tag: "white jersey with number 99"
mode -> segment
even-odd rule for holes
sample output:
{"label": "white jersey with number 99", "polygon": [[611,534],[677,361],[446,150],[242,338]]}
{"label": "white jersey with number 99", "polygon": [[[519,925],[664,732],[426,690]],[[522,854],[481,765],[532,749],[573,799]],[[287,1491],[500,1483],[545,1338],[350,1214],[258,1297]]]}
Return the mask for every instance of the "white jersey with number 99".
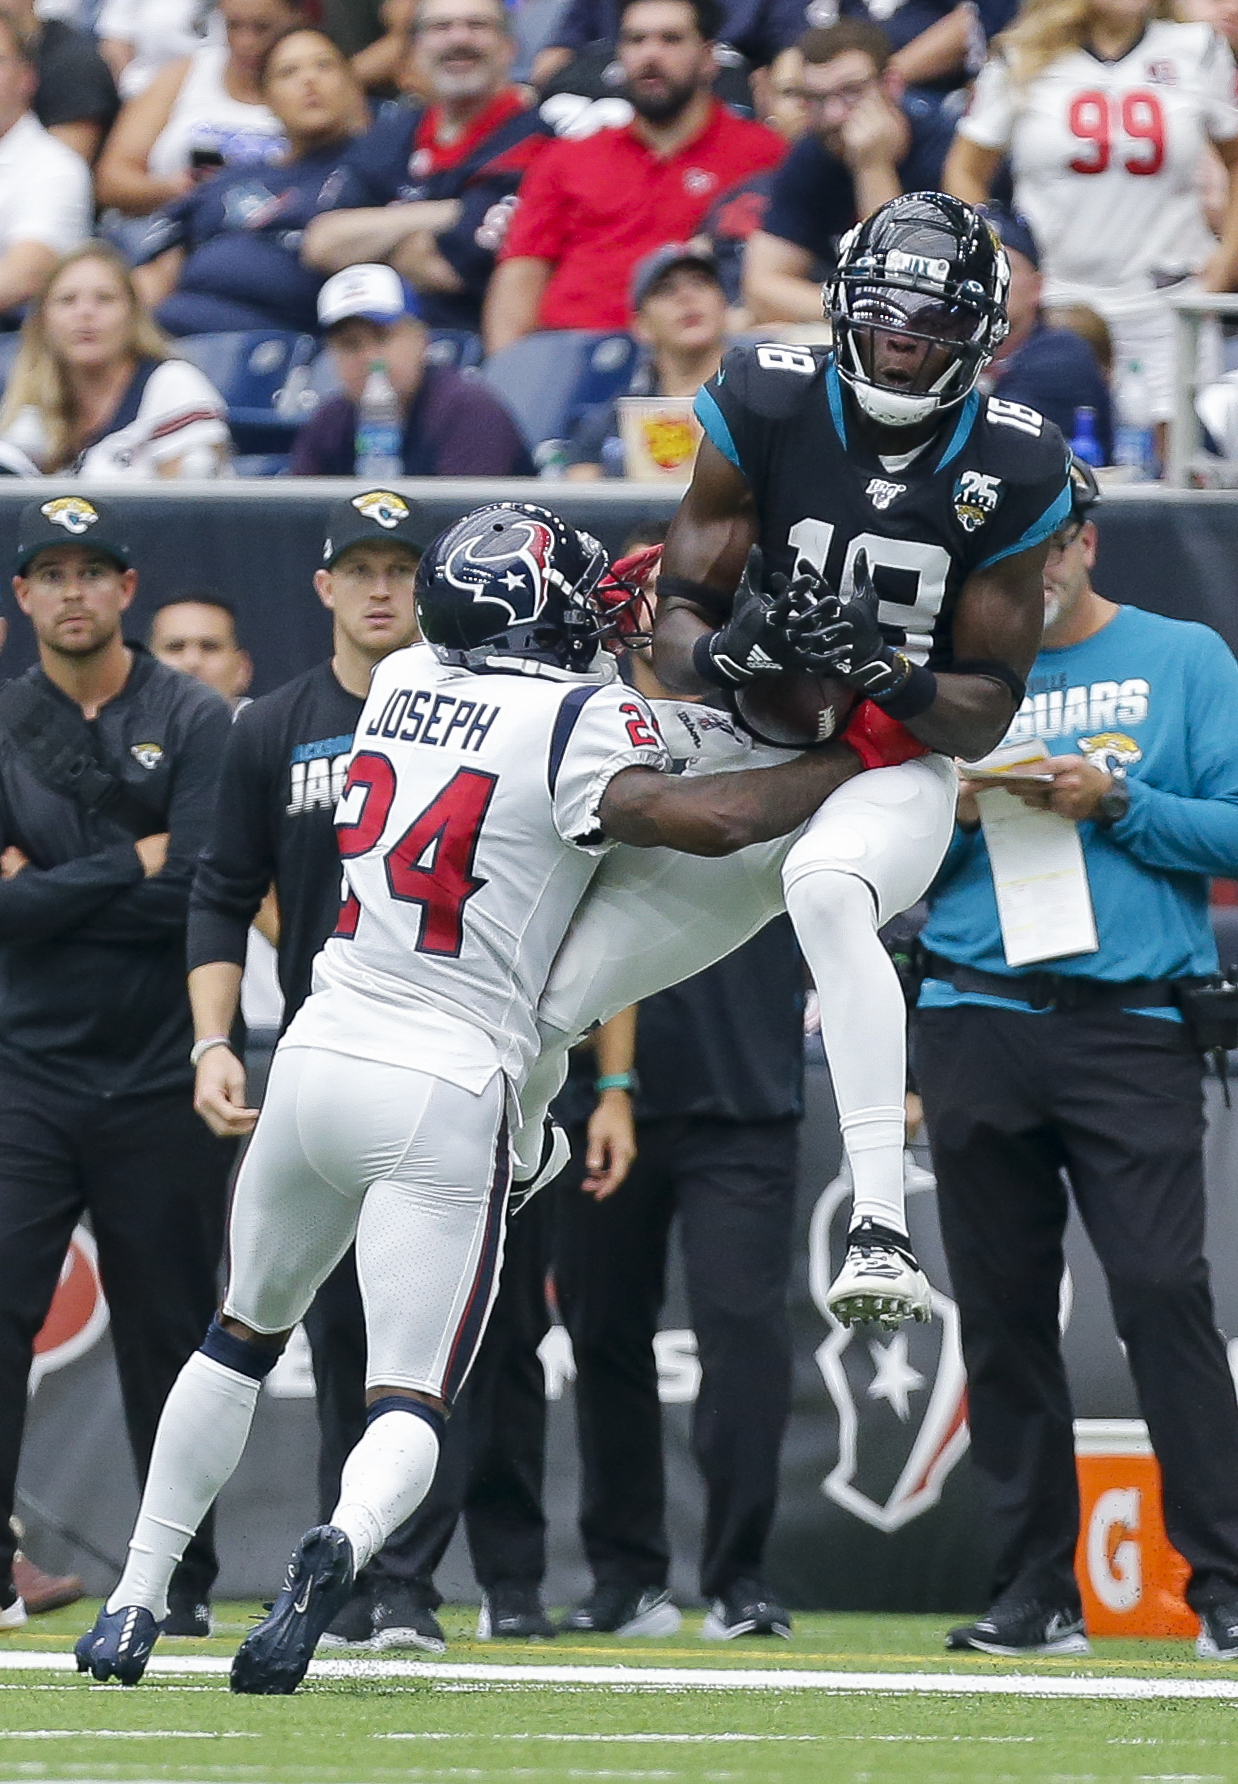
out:
{"label": "white jersey with number 99", "polygon": [[1108,64],[1084,49],[1063,54],[1024,88],[1014,83],[1007,62],[996,56],[984,67],[958,134],[982,147],[1010,153],[1017,206],[1031,225],[1040,249],[1046,303],[1140,304],[1157,288],[1157,280],[1196,272],[1216,245],[1204,217],[1198,179],[1204,144],[1238,137],[1234,60],[1228,45],[1206,24],[1156,20],[1122,59]]}

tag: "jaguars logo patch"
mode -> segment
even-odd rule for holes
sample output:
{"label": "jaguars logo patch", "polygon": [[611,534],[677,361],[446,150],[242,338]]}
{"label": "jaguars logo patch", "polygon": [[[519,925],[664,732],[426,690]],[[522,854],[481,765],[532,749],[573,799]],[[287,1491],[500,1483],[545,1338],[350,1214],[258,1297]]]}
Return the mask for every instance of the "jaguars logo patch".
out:
{"label": "jaguars logo patch", "polygon": [[163,759],[164,751],[160,744],[153,742],[143,742],[131,746],[130,753],[144,770],[153,771]]}
{"label": "jaguars logo patch", "polygon": [[953,490],[954,509],[958,522],[967,533],[975,533],[997,510],[1002,492],[1001,479],[995,476],[974,471],[963,471],[956,481]]}
{"label": "jaguars logo patch", "polygon": [[40,511],[49,522],[59,526],[74,537],[81,537],[100,519],[98,512],[90,502],[78,496],[68,496],[53,499],[41,505]]}
{"label": "jaguars logo patch", "polygon": [[1112,762],[1128,767],[1142,760],[1143,752],[1133,738],[1126,734],[1111,732],[1105,732],[1086,738],[1080,738],[1079,747],[1086,760],[1107,771]]}
{"label": "jaguars logo patch", "polygon": [[408,505],[398,494],[383,490],[372,490],[352,498],[351,505],[367,518],[389,531],[411,516]]}

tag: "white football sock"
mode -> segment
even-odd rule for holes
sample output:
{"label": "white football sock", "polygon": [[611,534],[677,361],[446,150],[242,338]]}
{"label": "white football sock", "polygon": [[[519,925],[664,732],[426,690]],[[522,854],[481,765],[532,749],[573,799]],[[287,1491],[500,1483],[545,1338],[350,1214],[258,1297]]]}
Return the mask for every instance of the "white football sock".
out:
{"label": "white football sock", "polygon": [[141,1605],[161,1621],[167,1614],[167,1586],[188,1542],[241,1459],[252,1421],[261,1381],[224,1366],[198,1351],[189,1358],[172,1388],[161,1414],[146,1484],[121,1579],[105,1605],[108,1611]]}
{"label": "white football sock", "polygon": [[341,1475],[340,1498],[329,1522],[347,1533],[354,1553],[355,1569],[358,1573],[397,1527],[410,1517],[428,1493],[438,1462],[439,1440],[432,1426],[420,1415],[393,1409],[374,1419],[346,1460]]}
{"label": "white football sock", "polygon": [[903,1157],[905,1140],[906,1008],[895,968],[877,934],[874,898],[868,885],[855,875],[827,869],[805,873],[787,888],[786,904],[819,994],[822,1036],[853,1182],[852,1224],[866,1216],[902,1235],[906,1234]]}

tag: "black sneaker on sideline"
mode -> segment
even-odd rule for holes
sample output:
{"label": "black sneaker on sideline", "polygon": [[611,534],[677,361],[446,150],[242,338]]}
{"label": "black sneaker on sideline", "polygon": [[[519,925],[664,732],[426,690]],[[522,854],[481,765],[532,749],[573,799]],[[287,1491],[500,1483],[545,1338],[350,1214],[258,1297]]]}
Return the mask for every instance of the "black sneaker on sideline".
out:
{"label": "black sneaker on sideline", "polygon": [[373,1604],[373,1627],[371,1649],[381,1652],[403,1649],[412,1649],[439,1657],[447,1650],[445,1635],[434,1611],[426,1601],[408,1588],[389,1583],[376,1588]]}
{"label": "black sneaker on sideline", "polygon": [[299,1542],[288,1565],[285,1581],[266,1617],[246,1637],[234,1659],[231,1670],[231,1691],[242,1694],[291,1695],[304,1677],[320,1637],[353,1592],[354,1570],[352,1546],[344,1530],[328,1524],[310,1530]]}
{"label": "black sneaker on sideline", "polygon": [[1036,1654],[1057,1655],[1085,1655],[1091,1652],[1081,1612],[1078,1608],[1055,1605],[1045,1601],[1031,1600],[997,1605],[974,1623],[956,1627],[947,1634],[946,1647],[950,1650],[974,1650],[1004,1657],[1017,1657]]}
{"label": "black sneaker on sideline", "polygon": [[483,1594],[477,1625],[478,1640],[505,1639],[525,1640],[536,1639],[553,1639],[558,1633],[547,1617],[541,1601],[539,1584],[533,1582],[510,1581],[497,1584]]}
{"label": "black sneaker on sideline", "polygon": [[202,1639],[210,1637],[213,1632],[211,1609],[209,1601],[169,1594],[168,1605],[168,1615],[162,1627],[162,1634],[166,1636],[187,1637]]}
{"label": "black sneaker on sideline", "polygon": [[1231,1602],[1207,1607],[1199,1612],[1200,1629],[1196,1644],[1196,1655],[1202,1659],[1238,1659],[1238,1603]]}
{"label": "black sneaker on sideline", "polygon": [[714,1601],[702,1622],[701,1637],[707,1640],[727,1640],[749,1635],[789,1639],[791,1634],[791,1620],[788,1612],[771,1597],[762,1582],[752,1579],[742,1579],[734,1582],[724,1595]]}
{"label": "black sneaker on sideline", "polygon": [[374,1596],[372,1583],[363,1576],[355,1585],[352,1594],[327,1627],[320,1639],[319,1646],[325,1650],[368,1650],[371,1646],[374,1629]]}
{"label": "black sneaker on sideline", "polygon": [[681,1613],[671,1601],[669,1591],[630,1585],[620,1581],[597,1585],[589,1597],[558,1621],[559,1633],[609,1633],[622,1637],[663,1637],[677,1633],[682,1623]]}

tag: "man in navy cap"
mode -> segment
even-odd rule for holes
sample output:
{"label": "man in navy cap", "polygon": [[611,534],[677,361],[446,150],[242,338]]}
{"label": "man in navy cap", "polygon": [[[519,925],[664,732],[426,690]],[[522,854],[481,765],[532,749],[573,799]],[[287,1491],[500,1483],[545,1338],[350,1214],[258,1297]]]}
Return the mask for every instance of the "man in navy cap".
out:
{"label": "man in navy cap", "polygon": [[[184,979],[186,917],[194,865],[206,837],[229,714],[218,694],[155,660],[121,630],[137,584],[122,516],[109,504],[66,493],[31,503],[21,513],[12,589],[38,640],[39,663],[0,692],[0,1178],[0,1629],[19,1628],[26,1614],[12,1581],[12,1514],[34,1340],[46,1317],[75,1225],[89,1211],[107,1301],[129,1437],[139,1478],[144,1480],[162,1402],[212,1314],[234,1142],[213,1136],[192,1113],[191,1014]],[[209,1594],[217,1569],[208,1519],[179,1564],[170,1595],[169,1630],[178,1634],[209,1634]]]}
{"label": "man in navy cap", "polygon": [[1025,217],[1004,207],[991,204],[985,213],[1005,248],[1012,275],[1006,301],[1010,330],[981,378],[981,388],[1005,401],[1024,403],[1055,423],[1069,443],[1077,436],[1077,410],[1083,406],[1095,411],[1095,434],[1104,464],[1112,462],[1112,417],[1109,387],[1090,345],[1078,333],[1048,324],[1042,312],[1039,249]]}

